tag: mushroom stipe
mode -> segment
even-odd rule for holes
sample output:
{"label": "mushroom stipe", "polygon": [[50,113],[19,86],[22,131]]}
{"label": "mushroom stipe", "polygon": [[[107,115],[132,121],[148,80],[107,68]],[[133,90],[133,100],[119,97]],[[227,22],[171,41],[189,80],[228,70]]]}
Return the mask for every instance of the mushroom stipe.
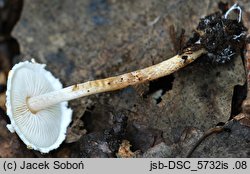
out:
{"label": "mushroom stipe", "polygon": [[[7,100],[6,104],[7,108],[7,113],[12,123],[7,126],[11,132],[16,131],[19,136],[28,147],[39,151],[45,153],[57,148],[65,138],[66,130],[71,120],[72,114],[72,110],[67,107],[67,101],[86,96],[103,92],[112,91],[124,88],[133,85],[156,79],[170,74],[184,67],[194,61],[203,54],[207,55],[208,59],[220,63],[225,63],[229,61],[243,49],[245,42],[246,34],[246,30],[241,21],[241,10],[238,5],[233,5],[224,16],[217,12],[202,19],[195,31],[194,35],[187,43],[185,47],[181,50],[179,54],[158,64],[142,69],[121,75],[104,79],[96,80],[74,85],[62,89],[62,84],[51,73],[44,69],[45,65],[39,64],[35,62],[22,62],[14,66],[9,75],[7,85]],[[235,10],[239,10],[239,19],[228,19],[229,13]]]}

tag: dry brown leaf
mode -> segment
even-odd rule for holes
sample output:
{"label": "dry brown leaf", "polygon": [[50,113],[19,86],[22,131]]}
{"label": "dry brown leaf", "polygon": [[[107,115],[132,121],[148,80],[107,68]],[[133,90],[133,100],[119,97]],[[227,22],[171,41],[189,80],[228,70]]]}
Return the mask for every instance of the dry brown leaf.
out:
{"label": "dry brown leaf", "polygon": [[131,146],[129,141],[127,140],[123,140],[120,146],[117,154],[115,155],[119,158],[135,158],[138,154],[138,152],[132,152],[130,149]]}

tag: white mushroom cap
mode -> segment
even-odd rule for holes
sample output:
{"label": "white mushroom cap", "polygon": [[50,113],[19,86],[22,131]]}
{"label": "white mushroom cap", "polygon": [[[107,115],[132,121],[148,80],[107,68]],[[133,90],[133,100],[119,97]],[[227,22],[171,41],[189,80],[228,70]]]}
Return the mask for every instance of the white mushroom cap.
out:
{"label": "white mushroom cap", "polygon": [[16,64],[9,73],[7,85],[7,90],[6,94],[7,98],[6,102],[7,112],[11,122],[11,124],[6,126],[11,132],[15,131],[21,139],[28,147],[39,151],[43,153],[47,153],[52,150],[58,148],[61,143],[62,143],[66,136],[66,131],[68,126],[71,121],[72,114],[72,110],[67,107],[68,103],[64,102],[52,106],[40,111],[33,113],[28,109],[27,102],[27,98],[50,92],[56,90],[62,89],[62,85],[59,80],[54,77],[51,73],[44,69],[45,65],[27,61]]}

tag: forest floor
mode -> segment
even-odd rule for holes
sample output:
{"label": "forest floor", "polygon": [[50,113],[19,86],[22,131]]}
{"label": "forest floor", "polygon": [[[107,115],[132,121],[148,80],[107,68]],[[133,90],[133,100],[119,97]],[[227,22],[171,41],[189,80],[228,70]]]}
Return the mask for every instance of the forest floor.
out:
{"label": "forest floor", "polygon": [[[43,154],[26,149],[25,145],[16,135],[9,132],[6,127],[8,120],[4,112],[0,112],[0,157],[186,157],[189,151],[206,131],[224,123],[229,131],[223,131],[207,137],[193,153],[191,157],[250,157],[250,127],[231,119],[241,112],[241,103],[246,95],[246,76],[241,54],[228,63],[221,65],[210,63],[202,58],[173,74],[151,82],[126,88],[122,90],[94,95],[68,102],[73,111],[73,119],[68,129],[65,142],[57,149],[48,154]],[[33,58],[40,63],[47,64],[46,69],[52,72],[66,86],[87,81],[116,75],[153,65],[169,58],[176,54],[185,38],[189,38],[199,22],[200,18],[219,10],[218,5],[220,1],[216,0],[157,0],[145,0],[141,1],[127,0],[77,0],[73,1],[65,0],[37,0],[34,4],[33,0],[25,0],[21,17],[11,34],[17,39],[21,49],[21,55],[14,58],[14,63]],[[248,0],[243,0],[238,2],[242,8],[246,27],[250,28],[250,4]],[[119,136],[111,133],[119,126]],[[105,144],[110,150],[106,151],[98,145]],[[231,6],[234,1],[226,1]]]}

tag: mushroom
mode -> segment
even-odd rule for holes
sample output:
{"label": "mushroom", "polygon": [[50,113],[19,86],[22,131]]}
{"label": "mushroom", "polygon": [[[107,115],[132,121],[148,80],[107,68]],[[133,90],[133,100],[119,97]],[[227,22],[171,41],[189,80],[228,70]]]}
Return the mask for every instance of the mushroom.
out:
{"label": "mushroom", "polygon": [[[246,34],[246,30],[241,21],[229,19],[217,13],[205,17],[201,20],[193,37],[188,42],[185,48],[177,55],[158,64],[142,69],[121,75],[98,80],[90,81],[84,83],[78,84],[63,88],[60,82],[44,69],[45,65],[41,65],[34,62],[25,62],[15,65],[9,75],[7,87],[7,113],[10,118],[12,124],[7,126],[10,130],[14,129],[27,146],[45,153],[58,147],[65,137],[66,129],[71,119],[72,111],[67,108],[67,101],[86,96],[103,92],[112,91],[124,88],[128,86],[137,84],[152,80],[168,75],[189,64],[195,60],[203,54],[207,54],[207,58],[218,63],[224,63],[228,61],[242,49]],[[230,10],[234,9],[239,10],[238,6],[234,6]]]}
{"label": "mushroom", "polygon": [[6,96],[7,96],[6,104],[7,110],[7,114],[10,118],[11,124],[7,125],[7,127],[11,132],[15,131],[28,148],[40,151],[40,152],[47,153],[51,150],[58,148],[59,146],[65,138],[66,134],[66,130],[71,120],[72,114],[72,110],[67,107],[67,102],[62,102],[46,108],[42,110],[38,111],[30,110],[27,104],[27,99],[30,97],[39,95],[50,92],[55,90],[59,90],[63,87],[59,80],[54,77],[51,73],[44,69],[45,65],[40,64],[26,61],[16,64],[9,73],[8,77],[7,88]]}

